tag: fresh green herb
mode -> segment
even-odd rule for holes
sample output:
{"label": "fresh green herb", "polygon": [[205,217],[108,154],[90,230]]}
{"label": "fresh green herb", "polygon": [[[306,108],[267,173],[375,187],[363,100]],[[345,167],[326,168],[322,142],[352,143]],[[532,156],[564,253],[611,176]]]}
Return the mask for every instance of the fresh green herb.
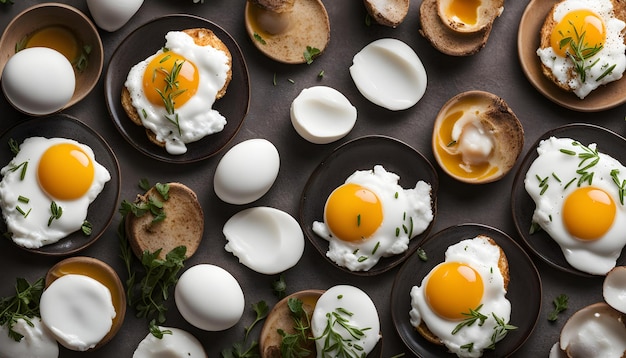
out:
{"label": "fresh green herb", "polygon": [[29,203],[29,198],[19,195],[18,197],[18,201],[24,203]]}
{"label": "fresh green herb", "polygon": [[467,326],[472,326],[478,320],[478,326],[482,326],[488,317],[479,312],[483,305],[481,304],[475,309],[469,309],[468,313],[462,311],[462,315],[467,316],[467,318],[460,322],[453,330],[450,334],[455,334],[463,328]]}
{"label": "fresh green herb", "polygon": [[589,147],[585,146],[575,140],[572,145],[576,147],[580,147],[583,151],[576,153],[575,151],[563,149],[559,150],[563,153],[567,155],[576,155],[580,160],[576,173],[581,176],[578,179],[577,186],[581,186],[586,181],[590,186],[592,183],[594,172],[589,172],[589,170],[595,166],[600,160],[599,155],[597,149],[592,149]]}
{"label": "fresh green herb", "polygon": [[91,223],[89,221],[85,220],[84,220],[82,225],[81,226],[81,230],[83,233],[83,234],[88,236],[91,235],[93,227]]}
{"label": "fresh green herb", "polygon": [[169,71],[162,67],[155,69],[155,76],[157,71],[164,75],[165,86],[163,90],[156,88],[155,89],[161,98],[164,104],[167,113],[165,117],[170,123],[174,124],[180,136],[182,133],[178,116],[175,110],[175,98],[183,93],[188,89],[179,89],[179,84],[178,77],[183,65],[185,61],[181,61],[175,60],[171,70]]}
{"label": "fresh green herb", "polygon": [[144,119],[148,118],[148,115],[145,109],[142,108],[142,114]]}
{"label": "fresh green herb", "polygon": [[357,227],[360,227],[361,223],[361,216],[359,213],[357,216]]}
{"label": "fresh green herb", "polygon": [[367,260],[369,258],[366,256],[358,256],[360,257],[356,260],[359,262],[363,262]]}
{"label": "fresh green herb", "polygon": [[451,147],[457,144],[457,141],[455,140],[451,140],[447,145],[447,147]]}
{"label": "fresh green herb", "polygon": [[292,84],[296,83],[295,82],[293,79],[289,78],[288,81],[289,82]]}
{"label": "fresh green herb", "polygon": [[272,288],[275,295],[280,299],[284,298],[286,295],[286,288],[287,286],[282,273],[277,280],[273,282],[272,283]]}
{"label": "fresh green herb", "polygon": [[548,320],[552,322],[557,320],[558,314],[567,309],[568,305],[568,296],[564,294],[561,294],[558,296],[553,300],[554,310],[550,312],[548,316]]}
{"label": "fresh green herb", "polygon": [[249,333],[256,324],[266,317],[270,309],[264,301],[262,301],[252,305],[257,317],[250,326],[245,328],[245,338],[243,342],[234,343],[231,348],[227,348],[222,350],[221,354],[223,358],[254,358],[259,357],[258,346],[258,342],[253,340],[245,349],[247,338]]}
{"label": "fresh green herb", "polygon": [[396,200],[399,196],[399,193],[397,192],[395,192],[394,197]]}
{"label": "fresh green herb", "polygon": [[395,355],[389,358],[400,358],[405,356],[405,353],[401,353],[396,355]]}
{"label": "fresh green herb", "polygon": [[309,46],[307,46],[305,51],[303,52],[304,60],[305,58],[307,64],[311,64],[313,61],[315,56],[319,54],[320,54],[321,51],[317,48]]}
{"label": "fresh green herb", "polygon": [[276,73],[274,73],[273,78],[273,86],[276,86],[277,84],[277,77]]}
{"label": "fresh green herb", "polygon": [[31,207],[28,211],[29,212],[25,212],[20,206],[16,206],[16,210],[25,218],[28,216],[32,209]]}
{"label": "fresh green herb", "polygon": [[53,220],[57,220],[61,217],[63,212],[62,207],[57,205],[55,201],[52,201],[50,206],[50,210],[51,214],[48,221],[48,226],[52,225]]}
{"label": "fresh green herb", "polygon": [[34,317],[39,317],[39,302],[44,289],[44,279],[40,278],[32,284],[22,278],[16,278],[15,295],[0,299],[0,326],[4,326],[8,328],[8,336],[12,339],[19,342],[24,336],[12,329],[19,319],[24,319],[31,327],[33,325],[30,319]]}
{"label": "fresh green herb", "polygon": [[468,352],[472,352],[474,343],[472,342],[465,344],[460,346],[461,349],[464,349],[468,351]]}
{"label": "fresh green herb", "polygon": [[294,298],[289,298],[287,303],[293,322],[294,334],[289,334],[281,329],[276,330],[282,337],[280,348],[281,357],[286,358],[290,358],[305,357],[310,355],[312,351],[309,348],[312,341],[311,332],[311,327],[309,315],[304,308],[303,303],[300,299]]}
{"label": "fresh green herb", "polygon": [[380,246],[380,241],[378,241],[375,246],[373,250],[372,251],[372,255],[374,255]]}
{"label": "fresh green herb", "polygon": [[596,44],[590,45],[585,39],[586,31],[578,32],[583,29],[577,29],[574,23],[571,20],[569,23],[572,27],[574,36],[566,36],[561,32],[558,33],[563,37],[559,42],[559,47],[564,48],[569,47],[566,51],[567,56],[569,57],[574,64],[575,71],[579,74],[582,83],[586,81],[586,72],[600,60],[598,59],[587,66],[584,62],[594,56],[603,48],[602,44]]}
{"label": "fresh green herb", "polygon": [[553,171],[552,176],[552,177],[560,183],[561,181],[561,180]]}
{"label": "fresh green herb", "polygon": [[418,246],[417,253],[417,254],[420,260],[424,261],[424,262],[428,260],[427,254],[423,248],[419,247]]}
{"label": "fresh green herb", "polygon": [[624,198],[626,191],[626,179],[620,181],[619,176],[618,178],[619,173],[619,169],[612,169],[610,173],[611,176],[613,181],[618,188],[618,190],[620,201],[621,204],[624,205]]}
{"label": "fresh green herb", "polygon": [[[321,336],[313,338],[316,340],[323,340],[324,344],[322,348],[322,353],[324,356],[329,355],[340,357],[354,357],[356,358],[364,356],[363,347],[353,343],[353,339],[360,340],[365,336],[365,332],[371,328],[360,328],[350,324],[349,320],[344,316],[350,316],[353,314],[342,309],[337,309],[326,314],[327,321],[326,326]],[[345,339],[340,333],[335,330],[336,325],[341,327],[351,336]]]}
{"label": "fresh green herb", "polygon": [[8,145],[12,153],[15,155],[19,153],[19,145],[17,141],[15,139],[11,138],[8,141]]}
{"label": "fresh green herb", "polygon": [[149,323],[149,331],[152,335],[158,339],[162,339],[163,338],[165,334],[172,334],[174,333],[170,330],[163,330],[156,324],[156,320],[152,319]]}
{"label": "fresh green herb", "polygon": [[77,58],[73,63],[74,66],[79,73],[83,72],[87,67],[88,65],[88,58],[92,50],[92,46],[88,45],[84,45],[81,52]]}
{"label": "fresh green herb", "polygon": [[141,179],[140,179],[138,184],[139,188],[145,191],[148,191],[151,187],[150,183],[149,183],[148,179],[144,178],[143,178]]}
{"label": "fresh green herb", "polygon": [[396,237],[398,237],[400,233],[400,228],[396,227],[395,234]]}
{"label": "fresh green herb", "polygon": [[15,172],[19,169],[21,169],[20,174],[20,180],[23,180],[25,177],[26,172],[28,165],[28,161],[25,161],[16,166],[12,166],[10,169],[11,172]]}
{"label": "fresh green herb", "polygon": [[491,349],[495,349],[495,344],[502,339],[507,335],[509,331],[517,329],[517,327],[509,324],[505,323],[503,318],[496,316],[492,311],[492,316],[495,320],[497,324],[494,328],[494,331],[491,337],[491,344],[486,348]]}
{"label": "fresh green herb", "polygon": [[612,73],[612,72],[616,66],[616,64],[613,64],[613,65],[607,68],[600,76],[596,78],[596,81],[600,81],[601,80],[608,75]]}
{"label": "fresh green herb", "polygon": [[254,36],[254,39],[263,45],[265,45],[267,44],[265,40],[257,33],[255,32],[253,36]]}
{"label": "fresh green herb", "polygon": [[162,198],[167,201],[169,198],[169,184],[156,183],[155,186],[155,188]]}
{"label": "fresh green herb", "polygon": [[[146,196],[139,196],[139,199],[133,203],[126,200],[122,200],[121,206],[119,210],[122,215],[125,216],[130,213],[139,218],[149,212],[153,215],[152,223],[163,221],[166,217],[166,213],[163,209],[163,202],[153,195],[148,195]],[[169,184],[156,183],[155,188],[163,200],[169,200]]]}
{"label": "fresh green herb", "polygon": [[256,314],[256,318],[255,319],[249,326],[245,328],[245,334],[244,338],[246,341],[250,332],[257,323],[266,318],[269,312],[269,308],[266,302],[264,301],[260,301],[252,305],[252,307]]}
{"label": "fresh green herb", "polygon": [[324,74],[324,70],[321,70],[318,74],[318,75],[317,77],[321,79],[322,77],[323,79],[325,72]]}
{"label": "fresh green herb", "polygon": [[537,175],[536,176],[536,177],[539,182],[539,187],[541,188],[540,195],[543,195],[548,188],[549,186],[547,182],[549,178],[549,177],[542,178]]}

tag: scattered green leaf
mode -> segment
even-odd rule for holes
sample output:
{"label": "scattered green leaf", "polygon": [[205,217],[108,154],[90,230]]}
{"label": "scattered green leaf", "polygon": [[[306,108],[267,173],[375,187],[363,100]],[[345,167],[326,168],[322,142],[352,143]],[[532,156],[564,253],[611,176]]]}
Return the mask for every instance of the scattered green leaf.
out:
{"label": "scattered green leaf", "polygon": [[274,293],[278,298],[279,300],[285,297],[286,295],[286,288],[287,286],[282,273],[279,278],[275,281],[272,282],[272,288]]}
{"label": "scattered green leaf", "polygon": [[556,297],[553,301],[554,309],[550,312],[548,316],[548,320],[552,322],[556,321],[558,317],[558,314],[567,309],[568,305],[568,296],[564,294],[560,294],[560,295]]}
{"label": "scattered green leaf", "polygon": [[8,336],[16,341],[20,341],[24,336],[12,329],[19,319],[24,319],[28,324],[32,325],[30,318],[39,317],[39,304],[44,288],[44,279],[40,278],[31,284],[25,279],[21,278],[17,278],[15,288],[15,295],[0,299],[0,326],[4,326],[8,328]]}
{"label": "scattered green leaf", "polygon": [[307,46],[305,51],[303,53],[304,58],[307,64],[311,64],[313,61],[315,56],[319,54],[320,54],[321,51],[317,48],[309,46]]}

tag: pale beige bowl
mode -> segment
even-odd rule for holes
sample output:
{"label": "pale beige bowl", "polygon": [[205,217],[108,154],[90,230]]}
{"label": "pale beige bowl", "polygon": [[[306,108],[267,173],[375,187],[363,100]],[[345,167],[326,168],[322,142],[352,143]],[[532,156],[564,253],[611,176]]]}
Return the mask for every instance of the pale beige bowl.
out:
{"label": "pale beige bowl", "polygon": [[35,31],[48,26],[61,25],[71,30],[82,44],[91,46],[87,67],[81,72],[76,72],[76,85],[74,95],[64,108],[68,108],[81,100],[90,93],[97,83],[102,71],[104,58],[103,53],[103,45],[96,27],[88,17],[77,9],[69,5],[58,3],[43,3],[28,8],[19,14],[9,23],[0,39],[0,74],[10,57],[16,53],[16,47],[22,40]]}

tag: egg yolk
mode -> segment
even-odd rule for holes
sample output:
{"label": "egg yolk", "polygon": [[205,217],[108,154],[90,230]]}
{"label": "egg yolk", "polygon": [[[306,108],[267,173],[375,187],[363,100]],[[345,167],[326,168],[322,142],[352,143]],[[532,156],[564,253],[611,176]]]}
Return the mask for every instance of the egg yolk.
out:
{"label": "egg yolk", "polygon": [[[561,57],[566,57],[568,53],[578,58],[585,58],[589,56],[592,49],[602,47],[605,41],[606,34],[604,22],[600,16],[589,10],[583,9],[579,9],[568,12],[563,18],[554,28],[551,34],[551,46],[557,55]],[[572,42],[579,49],[581,53],[577,54],[575,49],[571,47]]]}
{"label": "egg yolk", "polygon": [[612,198],[608,193],[601,189],[587,186],[578,188],[565,199],[562,212],[563,220],[565,226],[568,232],[573,236],[582,240],[595,240],[599,239],[606,234],[612,225],[616,214],[616,206]]}
{"label": "egg yolk", "polygon": [[356,184],[349,183],[336,188],[330,195],[326,203],[324,214],[326,223],[333,235],[339,239],[352,242],[362,240],[371,236],[378,228],[382,224],[383,218],[382,204],[376,193],[366,188]]}
{"label": "egg yolk", "polygon": [[93,162],[87,154],[79,147],[70,143],[60,143],[49,147],[43,154],[39,163],[37,173],[40,185],[45,192],[54,198],[60,200],[70,200],[77,199],[84,195],[90,188],[95,175]]}
{"label": "egg yolk", "polygon": [[478,9],[481,4],[481,0],[452,0],[447,8],[447,12],[450,17],[456,18],[463,23],[470,25],[476,24],[478,19]]}
{"label": "egg yolk", "polygon": [[467,264],[458,262],[446,262],[437,266],[431,273],[425,288],[426,300],[433,311],[441,317],[452,320],[461,320],[468,317],[462,313],[468,313],[470,309],[475,309],[479,306],[482,299],[484,288],[482,278],[476,270]]}
{"label": "egg yolk", "polygon": [[152,104],[167,108],[169,114],[173,114],[175,108],[179,108],[196,94],[199,84],[199,73],[196,66],[192,62],[188,61],[181,55],[168,51],[166,51],[154,57],[145,69],[143,79],[143,91],[147,98]]}
{"label": "egg yolk", "polygon": [[47,26],[36,31],[29,37],[24,48],[43,47],[51,48],[61,53],[72,63],[77,59],[80,53],[79,50],[79,42],[77,38],[71,30],[63,26]]}

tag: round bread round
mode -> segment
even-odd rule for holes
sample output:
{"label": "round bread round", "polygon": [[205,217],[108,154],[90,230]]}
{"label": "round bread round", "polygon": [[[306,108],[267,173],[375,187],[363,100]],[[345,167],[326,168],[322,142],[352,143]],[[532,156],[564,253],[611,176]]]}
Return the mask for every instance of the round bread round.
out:
{"label": "round bread round", "polygon": [[204,215],[195,193],[188,187],[180,183],[169,183],[169,197],[166,201],[154,187],[150,189],[143,195],[138,195],[136,202],[147,202],[151,196],[162,202],[165,218],[161,221],[153,223],[153,216],[149,213],[139,217],[130,214],[126,216],[125,231],[134,254],[141,259],[144,251],[153,252],[161,248],[160,258],[165,258],[166,254],[176,247],[181,245],[186,247],[186,258],[191,257],[196,251],[203,237],[204,223]]}
{"label": "round bread round", "polygon": [[[220,99],[226,94],[227,88],[232,78],[232,55],[227,47],[212,30],[204,28],[183,29],[182,31],[190,36],[194,39],[194,43],[199,46],[210,46],[224,52],[228,58],[229,69],[228,70],[226,80],[222,88],[216,93],[216,99]],[[132,122],[142,127],[142,121],[138,112],[132,104],[132,102],[129,89],[124,86],[121,93],[121,104],[126,114]],[[146,134],[151,142],[159,146],[164,147],[166,143],[157,140],[156,135],[154,132],[146,128]]]}
{"label": "round bread round", "polygon": [[374,20],[376,22],[382,25],[395,28],[402,23],[408,13],[410,2],[409,0],[364,0],[364,4],[368,13]]}
{"label": "round bread round", "polygon": [[[500,252],[498,263],[498,268],[503,277],[504,289],[508,291],[508,287],[510,280],[510,275],[508,261],[506,255],[501,247],[491,238],[485,235],[478,235],[477,238],[483,238],[493,245],[498,247]],[[418,333],[428,341],[434,344],[443,345],[443,343],[428,327],[423,320],[422,320],[416,329]]]}

